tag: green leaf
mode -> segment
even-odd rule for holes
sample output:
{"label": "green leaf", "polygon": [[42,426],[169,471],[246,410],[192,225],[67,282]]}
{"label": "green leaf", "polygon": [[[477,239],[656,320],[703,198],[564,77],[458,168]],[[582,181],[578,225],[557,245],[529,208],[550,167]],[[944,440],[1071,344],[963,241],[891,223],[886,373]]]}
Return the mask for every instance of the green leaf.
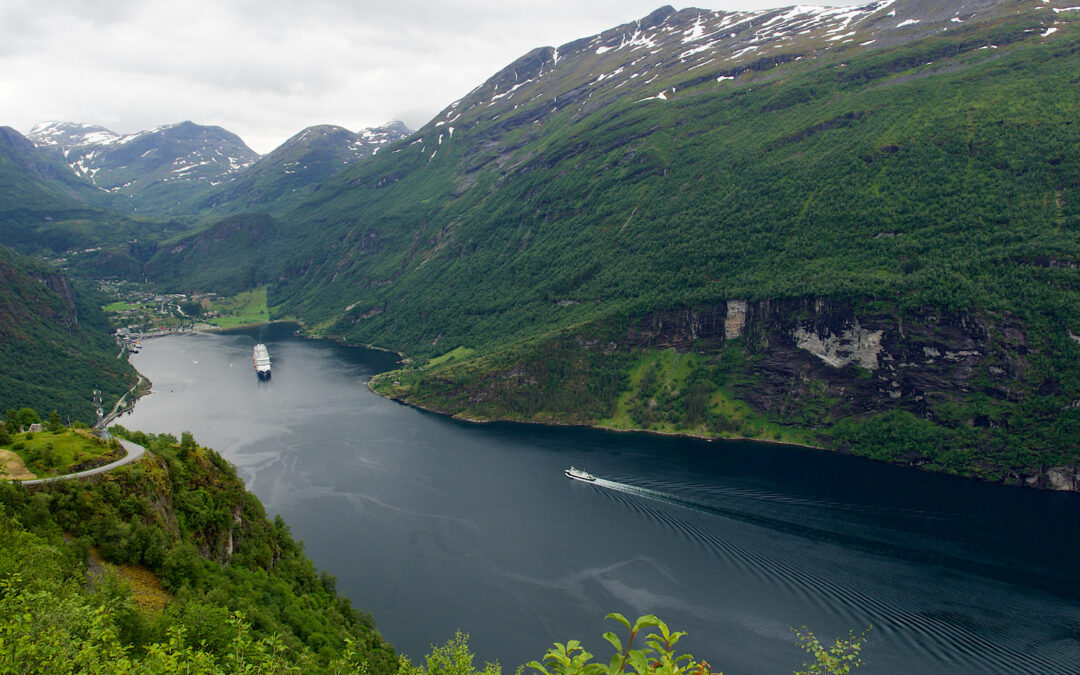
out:
{"label": "green leaf", "polygon": [[524,664],[528,667],[543,673],[546,675],[551,675],[547,668],[538,662],[534,660]]}
{"label": "green leaf", "polygon": [[650,614],[641,616],[637,619],[632,629],[634,633],[638,632],[643,627],[659,627],[663,622],[654,615]]}
{"label": "green leaf", "polygon": [[617,675],[622,671],[623,657],[621,652],[613,655],[606,671],[608,675]]}
{"label": "green leaf", "polygon": [[603,638],[613,645],[616,651],[621,655],[623,651],[622,643],[619,637],[612,632],[608,631],[603,634]]}
{"label": "green leaf", "polygon": [[604,618],[609,619],[613,619],[618,621],[624,625],[627,629],[631,629],[631,625],[628,619],[620,613],[616,612],[614,613],[610,613]]}

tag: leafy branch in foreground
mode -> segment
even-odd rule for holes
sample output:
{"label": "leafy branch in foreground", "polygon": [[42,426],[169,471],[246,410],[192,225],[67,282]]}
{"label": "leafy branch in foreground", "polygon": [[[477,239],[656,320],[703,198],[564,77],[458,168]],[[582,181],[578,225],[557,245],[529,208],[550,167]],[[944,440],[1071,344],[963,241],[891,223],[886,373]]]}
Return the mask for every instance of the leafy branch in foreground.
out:
{"label": "leafy branch in foreground", "polygon": [[859,657],[863,643],[867,637],[867,632],[873,628],[869,627],[860,635],[856,635],[854,631],[850,632],[847,638],[837,638],[832,648],[826,648],[815,635],[804,626],[802,629],[793,629],[802,648],[814,657],[814,663],[803,663],[805,670],[796,671],[794,675],[847,675],[853,669],[865,664]]}
{"label": "leafy branch in foreground", "polygon": [[[672,632],[664,622],[651,614],[639,617],[632,625],[622,614],[612,613],[605,617],[619,622],[630,631],[626,646],[614,632],[606,632],[603,636],[616,650],[607,666],[592,661],[593,656],[576,640],[554,644],[545,655],[543,664],[532,660],[526,666],[544,675],[621,675],[628,672],[637,675],[712,675],[711,666],[705,661],[697,662],[691,654],[676,655],[675,646],[686,633],[682,631]],[[812,663],[803,663],[804,670],[795,671],[795,675],[847,675],[853,669],[865,665],[859,656],[870,627],[860,635],[850,632],[847,638],[838,638],[832,647],[824,647],[814,633],[804,627],[795,630],[800,646],[815,658]],[[634,641],[644,629],[653,629],[644,637],[645,647],[633,649]]]}
{"label": "leafy branch in foreground", "polygon": [[[653,673],[660,675],[681,675],[685,673],[707,675],[711,672],[708,662],[696,663],[690,654],[675,655],[675,645],[686,633],[682,631],[671,632],[666,624],[655,616],[650,614],[639,617],[632,625],[621,613],[611,613],[606,618],[618,621],[630,631],[629,638],[625,646],[614,632],[606,632],[603,636],[616,650],[607,667],[597,663],[590,663],[593,655],[584,649],[577,640],[555,644],[545,655],[543,665],[536,661],[529,662],[526,666],[546,675],[616,675],[627,672],[627,668],[638,675]],[[634,649],[633,644],[639,633],[646,628],[659,630],[648,633],[644,639],[646,647]]]}

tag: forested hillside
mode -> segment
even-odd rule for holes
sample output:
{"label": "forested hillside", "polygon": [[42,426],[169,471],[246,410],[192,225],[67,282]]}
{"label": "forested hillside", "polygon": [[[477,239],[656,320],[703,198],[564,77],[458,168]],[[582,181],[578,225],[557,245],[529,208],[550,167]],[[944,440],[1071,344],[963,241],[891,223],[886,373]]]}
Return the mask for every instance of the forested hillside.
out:
{"label": "forested hillside", "polygon": [[113,246],[142,239],[144,247],[168,232],[179,233],[183,228],[179,223],[155,221],[124,216],[108,209],[116,203],[115,197],[77,176],[58,158],[47,152],[34,147],[30,141],[9,127],[0,127],[0,244],[27,254],[57,255],[69,252],[74,258],[80,250]]}
{"label": "forested hillside", "polygon": [[281,519],[268,520],[259,499],[245,490],[233,467],[212,450],[197,446],[189,433],[181,439],[127,434],[153,451],[146,459],[88,482],[66,481],[29,489],[0,480],[0,660],[0,670],[26,672],[281,672],[345,672],[392,673],[398,668],[394,651],[379,635],[370,616],[360,613],[336,593],[334,577],[316,570]]}
{"label": "forested hillside", "polygon": [[109,406],[137,382],[137,374],[127,360],[117,358],[118,350],[101,307],[103,298],[85,283],[78,283],[47,265],[21,256],[0,245],[0,399],[0,409],[28,406],[45,413],[56,409],[63,417],[89,422],[95,419],[93,390],[100,390]]}

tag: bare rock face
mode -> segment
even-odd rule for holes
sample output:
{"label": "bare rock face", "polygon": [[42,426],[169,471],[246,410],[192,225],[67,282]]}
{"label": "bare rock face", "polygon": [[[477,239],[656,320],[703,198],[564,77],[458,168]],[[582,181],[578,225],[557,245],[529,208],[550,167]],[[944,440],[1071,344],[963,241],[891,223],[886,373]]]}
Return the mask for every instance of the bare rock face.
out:
{"label": "bare rock face", "polygon": [[1054,490],[1069,491],[1080,491],[1080,468],[1071,466],[1059,466],[1049,468],[1046,473],[1046,479],[1047,487]]}
{"label": "bare rock face", "polygon": [[805,350],[816,356],[828,365],[837,368],[853,363],[869,370],[878,369],[878,356],[882,349],[882,340],[883,330],[870,331],[861,327],[857,321],[850,327],[844,330],[838,335],[830,333],[825,337],[799,327],[793,333],[797,348]]}
{"label": "bare rock face", "polygon": [[725,331],[724,335],[725,339],[732,339],[740,337],[746,322],[747,302],[744,300],[731,300],[727,302],[727,316],[725,320]]}

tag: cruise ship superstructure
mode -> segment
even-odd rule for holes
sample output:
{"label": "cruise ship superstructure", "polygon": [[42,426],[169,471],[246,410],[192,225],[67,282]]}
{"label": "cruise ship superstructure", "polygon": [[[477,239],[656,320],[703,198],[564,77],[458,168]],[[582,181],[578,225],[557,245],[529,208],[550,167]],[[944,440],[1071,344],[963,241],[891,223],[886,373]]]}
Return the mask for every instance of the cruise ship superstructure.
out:
{"label": "cruise ship superstructure", "polygon": [[255,372],[261,380],[268,380],[271,376],[271,363],[267,348],[264,344],[260,343],[254,347],[253,358]]}

